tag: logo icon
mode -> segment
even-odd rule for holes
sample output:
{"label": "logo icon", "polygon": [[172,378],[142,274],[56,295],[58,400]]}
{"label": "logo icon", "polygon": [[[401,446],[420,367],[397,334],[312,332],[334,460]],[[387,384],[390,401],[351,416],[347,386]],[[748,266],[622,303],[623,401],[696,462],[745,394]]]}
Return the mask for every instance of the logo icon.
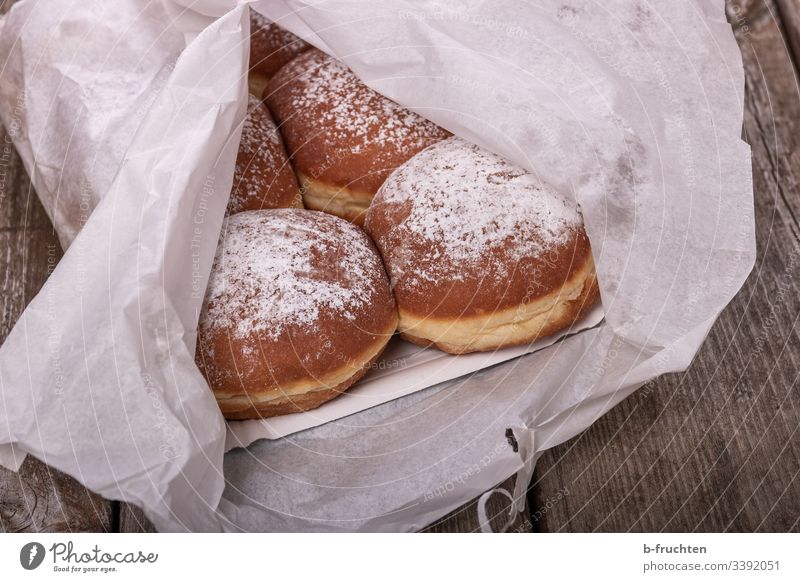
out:
{"label": "logo icon", "polygon": [[43,545],[37,542],[30,542],[23,546],[20,552],[20,562],[23,568],[27,570],[33,570],[40,566],[45,557],[45,549]]}

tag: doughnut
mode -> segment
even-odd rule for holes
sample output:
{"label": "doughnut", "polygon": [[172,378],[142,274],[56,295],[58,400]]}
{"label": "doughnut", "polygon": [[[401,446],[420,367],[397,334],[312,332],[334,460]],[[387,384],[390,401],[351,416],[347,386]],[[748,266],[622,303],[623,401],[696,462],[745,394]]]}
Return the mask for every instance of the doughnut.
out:
{"label": "doughnut", "polygon": [[302,200],[294,171],[290,164],[280,135],[266,106],[254,96],[248,95],[248,111],[244,122],[234,170],[233,184],[226,213],[232,214],[248,210],[255,210],[270,208],[302,207]]}
{"label": "doughnut", "polygon": [[297,174],[306,207],[331,213],[359,224],[374,195],[392,171],[424,148],[447,137],[449,133],[409,110],[405,109],[366,86],[345,65],[316,49],[311,49],[284,66],[270,81],[264,96],[279,126]]}
{"label": "doughnut", "polygon": [[525,344],[568,327],[584,315],[599,297],[590,245],[577,207],[524,169],[456,137],[432,145],[395,171],[380,189],[366,216],[365,229],[376,243],[385,264],[398,307],[400,335],[411,342],[456,354],[498,349],[507,346]]}
{"label": "doughnut", "polygon": [[197,363],[212,389],[225,419],[244,419],[275,416],[312,409],[343,393],[371,367],[396,329],[397,311],[381,260],[372,242],[359,227],[324,213],[298,209],[271,209],[238,213],[228,218],[214,261],[198,328]]}
{"label": "doughnut", "polygon": [[249,84],[250,92],[257,96],[261,95],[268,81],[279,69],[311,46],[292,33],[282,28],[264,16],[250,8],[250,61]]}

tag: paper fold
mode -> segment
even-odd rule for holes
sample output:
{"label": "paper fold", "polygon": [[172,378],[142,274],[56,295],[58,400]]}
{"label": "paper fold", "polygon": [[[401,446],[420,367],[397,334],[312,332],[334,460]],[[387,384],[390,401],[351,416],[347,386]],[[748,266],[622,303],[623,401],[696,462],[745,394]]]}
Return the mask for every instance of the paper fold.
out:
{"label": "paper fold", "polygon": [[[0,439],[69,474],[99,494],[145,506],[149,518],[161,529],[218,530],[215,511],[222,489],[221,467],[224,425],[213,398],[194,363],[194,330],[227,199],[238,141],[237,128],[244,116],[247,45],[241,42],[249,27],[246,10],[237,9],[203,30],[197,42],[183,50],[136,127],[114,179],[41,291],[33,300],[0,349],[0,387],[3,405]],[[88,24],[102,24],[112,13],[83,2],[60,20],[52,35],[64,39],[76,20],[84,33]],[[80,75],[87,86],[97,88],[107,72],[70,62],[73,77]],[[45,56],[23,52],[25,44],[11,47],[35,87],[53,80],[42,80],[25,65],[25,59]],[[64,100],[51,92],[54,108],[77,108],[92,117],[88,101]],[[97,100],[108,103],[133,82],[121,79]],[[27,19],[43,18],[50,5],[24,3]],[[109,137],[99,132],[93,141],[73,147],[98,147],[97,156],[123,150],[101,151]],[[59,144],[51,144],[45,151],[74,151],[59,133]],[[76,201],[72,184],[50,194]],[[144,77],[163,70],[159,63],[141,72]],[[28,127],[28,139],[34,144],[43,139]],[[38,192],[49,193],[48,185],[34,181]],[[72,228],[54,213],[55,224]],[[192,291],[195,278],[199,279],[200,293]],[[9,111],[3,102],[4,123]],[[137,108],[138,100],[126,102]]]}

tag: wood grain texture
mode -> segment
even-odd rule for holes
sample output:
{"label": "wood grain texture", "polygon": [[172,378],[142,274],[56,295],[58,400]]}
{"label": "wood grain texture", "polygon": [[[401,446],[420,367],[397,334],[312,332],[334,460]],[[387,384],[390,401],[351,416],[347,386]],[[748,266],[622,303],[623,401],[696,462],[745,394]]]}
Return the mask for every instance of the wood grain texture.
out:
{"label": "wood grain texture", "polygon": [[118,510],[118,527],[117,531],[124,533],[152,533],[156,531],[154,526],[145,516],[143,511],[134,505],[120,502]]}
{"label": "wood grain texture", "polygon": [[[0,344],[4,340],[27,304],[34,297],[61,256],[60,247],[49,220],[30,185],[30,181],[15,151],[4,152],[7,133],[0,126]],[[90,492],[73,479],[29,456],[17,474],[0,467],[0,531],[105,531],[110,529],[112,518],[110,503]]]}
{"label": "wood grain texture", "polygon": [[783,26],[784,33],[791,49],[791,55],[793,59],[796,71],[798,69],[798,56],[800,56],[800,0],[776,0],[777,13]]}
{"label": "wood grain texture", "polygon": [[530,495],[532,512],[560,491],[570,492],[547,510],[539,522],[543,531],[798,531],[800,515],[800,392],[797,385],[800,368],[800,342],[798,322],[800,311],[800,270],[798,173],[800,150],[800,102],[794,60],[787,47],[777,9],[773,3],[753,1],[737,12],[736,35],[743,52],[747,83],[745,134],[753,149],[753,158],[758,251],[757,265],[743,289],[723,313],[688,372],[659,378],[619,405],[580,436],[546,453],[538,464]]}

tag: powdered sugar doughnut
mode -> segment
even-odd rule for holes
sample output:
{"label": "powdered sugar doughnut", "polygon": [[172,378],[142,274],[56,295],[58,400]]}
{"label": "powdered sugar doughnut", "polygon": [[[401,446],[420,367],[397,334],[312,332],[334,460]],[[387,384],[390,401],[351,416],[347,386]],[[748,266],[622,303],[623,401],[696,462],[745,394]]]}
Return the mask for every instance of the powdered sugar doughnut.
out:
{"label": "powdered sugar doughnut", "polygon": [[426,147],[448,136],[446,131],[374,91],[361,82],[345,65],[313,48],[296,58],[278,72],[269,84],[264,96],[279,125],[298,177],[306,207],[331,213],[361,224],[365,211],[378,189],[393,170]]}
{"label": "powdered sugar doughnut", "polygon": [[251,95],[248,100],[248,112],[244,122],[234,173],[233,186],[227,209],[228,215],[243,211],[269,208],[302,207],[302,200],[295,175],[287,156],[281,137],[267,109],[261,101]]}
{"label": "powdered sugar doughnut", "polygon": [[251,8],[250,13],[250,69],[249,80],[250,92],[257,96],[261,95],[268,81],[279,69],[301,53],[309,49],[310,45],[292,33],[282,28]]}
{"label": "powdered sugar doughnut", "polygon": [[364,232],[346,221],[318,212],[290,209],[243,212],[230,217],[216,255],[200,319],[197,360],[212,389],[226,418],[236,419],[273,416],[314,408],[343,392],[365,373],[371,363],[377,358],[396,329],[397,312],[377,250]]}
{"label": "powdered sugar doughnut", "polygon": [[274,208],[303,207],[302,200],[294,171],[289,161],[280,135],[266,106],[251,94],[248,98],[248,112],[244,122],[234,173],[233,185],[227,209],[228,215],[244,211]]}
{"label": "powdered sugar doughnut", "polygon": [[455,137],[427,148],[393,173],[381,188],[367,214],[365,229],[374,239],[383,258],[398,305],[400,335],[411,341],[455,353],[489,350],[527,342],[570,326],[595,302],[599,296],[590,246],[578,209],[535,176],[497,156]]}

